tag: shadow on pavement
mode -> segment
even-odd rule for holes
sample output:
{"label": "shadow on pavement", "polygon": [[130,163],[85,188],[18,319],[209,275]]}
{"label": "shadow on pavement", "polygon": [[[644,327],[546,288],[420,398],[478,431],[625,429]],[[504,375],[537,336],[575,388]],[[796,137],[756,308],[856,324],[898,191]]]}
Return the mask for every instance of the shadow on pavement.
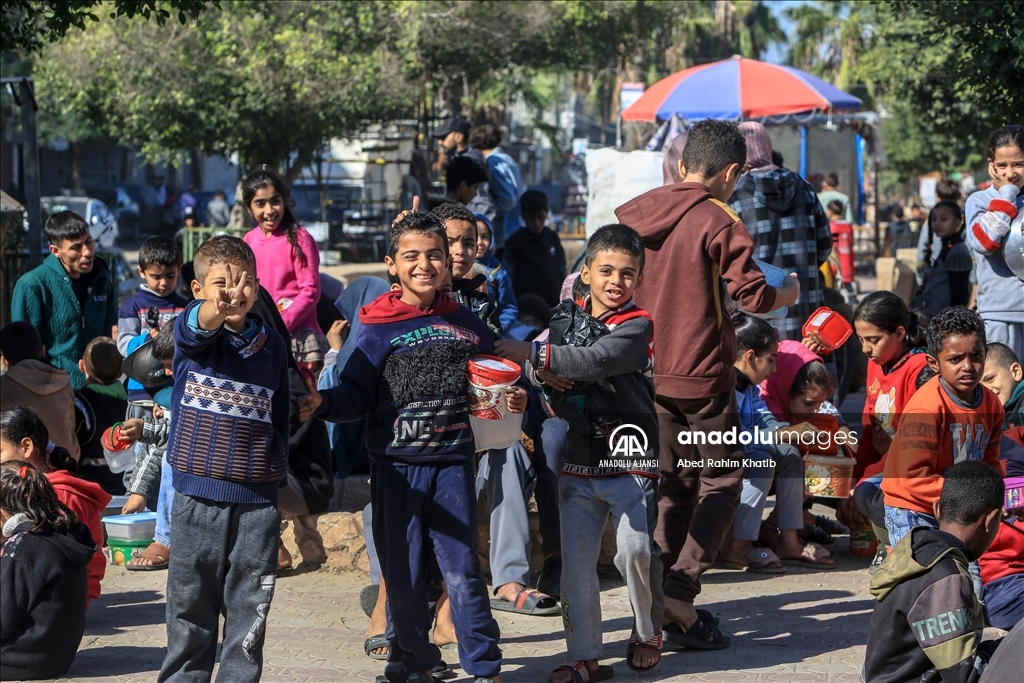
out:
{"label": "shadow on pavement", "polygon": [[70,670],[66,675],[68,678],[108,680],[113,677],[131,674],[158,671],[164,658],[166,647],[110,645],[102,647],[80,650]]}
{"label": "shadow on pavement", "polygon": [[166,607],[163,595],[157,591],[141,590],[102,596],[89,605],[84,635],[89,636],[114,634],[131,627],[165,623],[166,615]]}

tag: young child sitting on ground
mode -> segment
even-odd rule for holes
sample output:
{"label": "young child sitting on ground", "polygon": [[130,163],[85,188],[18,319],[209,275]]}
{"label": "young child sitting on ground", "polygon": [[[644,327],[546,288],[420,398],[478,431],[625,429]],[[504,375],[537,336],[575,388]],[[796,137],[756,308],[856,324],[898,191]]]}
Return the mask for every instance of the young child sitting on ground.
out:
{"label": "young child sitting on ground", "polygon": [[[328,421],[352,421],[368,416],[366,440],[372,462],[373,535],[392,610],[388,662],[385,671],[386,680],[429,683],[431,670],[440,663],[440,650],[428,640],[429,553],[432,544],[450,595],[462,668],[479,682],[498,681],[501,662],[498,627],[490,612],[487,589],[475,552],[477,540],[477,508],[472,467],[476,448],[468,417],[468,361],[476,353],[492,353],[494,334],[476,315],[437,290],[451,259],[444,225],[433,215],[411,210],[392,225],[385,264],[401,285],[362,309],[353,355],[338,379],[338,386],[320,392],[309,382],[310,396],[300,404],[300,420],[314,414]],[[527,408],[527,392],[518,386],[508,397],[510,411],[521,413]]]}
{"label": "young child sitting on ground", "polygon": [[928,329],[928,363],[939,374],[923,386],[908,400],[902,421],[889,449],[885,463],[881,487],[884,495],[886,528],[893,548],[914,526],[938,527],[932,511],[942,486],[943,472],[957,463],[967,460],[981,460],[997,468],[1003,409],[995,394],[979,386],[986,356],[984,323],[977,314],[963,307],[951,307],[934,317]]}
{"label": "young child sitting on ground", "polygon": [[1024,369],[1012,349],[1002,343],[995,342],[987,344],[987,355],[981,382],[983,386],[995,393],[1004,408],[1005,414],[1002,428],[1004,431],[1016,428],[1024,427]]}
{"label": "young child sitting on ground", "polygon": [[[610,515],[618,543],[614,562],[627,584],[634,622],[625,662],[634,671],[649,671],[661,661],[663,600],[661,586],[662,569],[659,546],[652,540],[657,522],[659,432],[653,397],[654,325],[648,313],[634,303],[633,294],[643,281],[644,245],[637,231],[622,224],[602,226],[590,238],[580,279],[590,290],[583,299],[558,305],[583,309],[572,313],[592,316],[607,332],[583,345],[556,345],[546,342],[503,342],[499,352],[512,358],[527,356],[535,381],[561,394],[572,390],[575,382],[595,383],[583,396],[554,402],[559,417],[569,417],[563,410],[574,403],[579,413],[571,418],[567,439],[567,449],[558,485],[562,552],[561,597],[568,661],[551,672],[550,683],[569,683],[611,678],[613,669],[598,664],[603,652],[599,580],[596,569],[602,535]],[[625,455],[612,450],[616,422],[632,426],[622,433],[635,438],[639,430],[642,451]]]}
{"label": "young child sitting on ground", "polygon": [[107,464],[101,440],[104,431],[124,419],[128,406],[127,395],[124,384],[119,380],[122,372],[122,358],[113,339],[109,337],[97,337],[87,345],[79,366],[86,379],[86,385],[75,392],[76,437],[81,449],[78,474],[85,480],[96,482],[111,496],[123,495],[125,491],[122,474],[112,472]]}
{"label": "young child sitting on ground", "polygon": [[[803,528],[804,466],[799,450],[790,443],[772,444],[752,443],[745,447],[745,457],[759,465],[745,467],[740,505],[733,523],[732,540],[725,543],[719,555],[720,563],[727,568],[767,574],[783,574],[787,563],[807,565],[803,555],[805,548],[797,533]],[[737,311],[732,317],[736,332],[738,357],[735,363],[737,401],[742,429],[753,436],[755,432],[800,435],[803,426],[791,427],[775,418],[760,395],[760,385],[775,372],[779,347],[778,332],[766,321]],[[773,480],[776,486],[776,522],[779,531],[778,554],[767,548],[754,548],[753,544],[759,537],[766,500]],[[811,562],[815,567],[828,569],[835,565]]]}
{"label": "young child sitting on ground", "polygon": [[[65,448],[52,444],[45,423],[33,411],[23,407],[15,407],[3,411],[0,415],[0,462],[11,460],[21,460],[29,462],[40,472],[45,475],[61,503],[68,507],[89,530],[97,548],[101,548],[105,539],[100,518],[111,498],[98,484],[79,478],[76,474],[78,465]],[[106,559],[101,552],[91,558],[88,568],[88,589],[86,605],[101,594],[101,582],[105,573]]]}
{"label": "young child sitting on ground", "polygon": [[845,524],[869,520],[878,541],[878,548],[869,570],[873,575],[891,547],[885,527],[883,495],[880,488],[885,459],[909,399],[926,380],[924,376],[930,373],[927,363],[924,320],[918,312],[910,310],[902,299],[892,292],[878,291],[870,294],[858,305],[854,314],[854,327],[863,352],[868,356],[865,403],[862,414],[862,437],[856,450],[857,463],[853,473],[853,481],[857,482],[852,497],[839,503],[837,517]]}
{"label": "young child sitting on ground", "polygon": [[216,659],[220,612],[226,613],[219,665],[237,681],[259,681],[262,671],[266,624],[276,579],[280,518],[276,505],[281,481],[287,475],[290,403],[286,345],[281,336],[249,312],[256,300],[258,283],[254,253],[244,241],[230,236],[216,236],[197,249],[191,289],[196,298],[175,321],[175,378],[171,407],[175,415],[166,453],[173,475],[174,500],[170,566],[167,581],[167,651],[158,680],[163,681],[189,675],[195,680],[209,680]]}
{"label": "young child sitting on ground", "polygon": [[917,526],[898,541],[871,581],[871,592],[877,600],[871,620],[862,679],[868,681],[951,681],[973,683],[979,680],[991,653],[989,643],[979,643],[985,620],[967,567],[991,545],[999,528],[1002,511],[1004,487],[1000,477],[989,465],[973,460],[959,462],[946,471],[937,500],[932,503],[937,526]]}
{"label": "young child sitting on ground", "polygon": [[[855,441],[835,408],[827,399],[834,391],[834,379],[820,357],[800,343],[792,340],[784,340],[779,343],[779,351],[776,358],[776,370],[761,385],[761,396],[770,412],[786,427],[780,434],[786,444],[830,443],[839,446]],[[822,569],[833,569],[835,565],[828,550],[818,543],[812,541],[803,524],[795,535],[781,533],[775,550],[783,565]],[[835,415],[839,423],[837,433],[826,438],[820,429],[810,421],[820,414]],[[841,454],[841,448],[834,452]],[[800,537],[806,537],[806,544]]]}
{"label": "young child sitting on ground", "polygon": [[72,459],[77,462],[80,456],[80,447],[75,435],[74,395],[68,373],[45,362],[46,350],[43,346],[39,332],[31,323],[16,320],[0,330],[0,359],[7,367],[7,371],[3,376],[3,390],[0,394],[0,409],[16,406],[28,407],[43,418],[49,432],[59,445],[67,449]]}
{"label": "young child sitting on ground", "polygon": [[0,521],[3,545],[0,549],[0,602],[3,606],[3,617],[0,623],[0,677],[4,680],[36,680],[63,677],[72,665],[83,635],[86,617],[87,566],[93,556],[102,557],[85,526],[77,522],[75,514],[62,504],[44,475],[26,461],[12,460],[0,464]]}

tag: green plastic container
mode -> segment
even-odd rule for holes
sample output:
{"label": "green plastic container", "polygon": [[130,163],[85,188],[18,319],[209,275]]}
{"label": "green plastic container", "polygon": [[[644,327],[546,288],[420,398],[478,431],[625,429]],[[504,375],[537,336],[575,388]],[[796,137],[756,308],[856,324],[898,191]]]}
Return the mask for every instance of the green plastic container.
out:
{"label": "green plastic container", "polygon": [[108,548],[108,555],[111,565],[120,566],[124,566],[132,559],[141,554],[143,550],[153,542],[153,539],[128,540],[112,539],[108,538],[107,542]]}

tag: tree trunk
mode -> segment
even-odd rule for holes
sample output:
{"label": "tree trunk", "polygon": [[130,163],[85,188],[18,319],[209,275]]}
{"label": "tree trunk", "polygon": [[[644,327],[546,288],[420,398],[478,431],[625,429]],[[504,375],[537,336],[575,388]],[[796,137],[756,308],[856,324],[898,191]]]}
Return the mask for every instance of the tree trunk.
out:
{"label": "tree trunk", "polygon": [[301,174],[304,169],[313,161],[313,150],[309,149],[301,149],[298,154],[296,160],[288,170],[282,179],[289,188]]}

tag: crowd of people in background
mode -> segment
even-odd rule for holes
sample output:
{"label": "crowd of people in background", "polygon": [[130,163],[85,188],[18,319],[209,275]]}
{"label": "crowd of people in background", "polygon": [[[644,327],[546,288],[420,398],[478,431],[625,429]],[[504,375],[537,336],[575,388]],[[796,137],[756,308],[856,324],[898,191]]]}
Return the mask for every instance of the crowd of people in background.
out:
{"label": "crowd of people in background", "polygon": [[[336,475],[369,474],[372,500],[363,512],[371,580],[359,599],[368,619],[367,657],[385,662],[381,682],[427,682],[452,676],[439,647],[457,644],[460,667],[479,683],[498,683],[503,665],[496,611],[563,618],[567,661],[551,672],[550,683],[607,680],[597,565],[602,536],[610,520],[634,619],[624,664],[637,673],[653,670],[666,650],[717,650],[731,645],[715,614],[700,605],[701,577],[714,565],[755,574],[834,570],[831,536],[869,527],[879,543],[865,580],[877,602],[867,640],[865,680],[1001,681],[991,672],[1019,666],[1024,602],[1024,520],[1003,509],[1003,478],[1024,475],[1024,127],[995,130],[985,155],[992,184],[961,202],[946,185],[915,238],[894,220],[891,245],[920,248],[920,283],[912,301],[878,291],[857,300],[850,323],[869,362],[861,424],[849,426],[835,404],[837,379],[829,348],[803,331],[809,316],[825,303],[822,269],[833,255],[834,226],[853,222],[851,201],[830,173],[819,191],[781,162],[762,124],[702,120],[668,145],[663,184],[615,209],[618,222],[592,231],[578,273],[570,273],[545,193],[527,189],[496,125],[453,116],[434,131],[447,174],[444,199],[428,194],[425,157],[414,155],[386,247],[386,278],[361,277],[343,286],[320,273],[319,247],[292,213],[289,186],[266,166],[245,176],[238,199],[252,228],[242,237],[212,236],[186,264],[175,241],[155,235],[141,245],[137,262],[143,288],[119,307],[112,277],[79,214],[58,212],[45,223],[50,255],[16,283],[11,309],[14,322],[0,330],[4,383],[0,416],[0,588],[4,606],[0,678],[35,679],[62,676],[71,665],[107,566],[101,517],[113,496],[127,496],[121,513],[156,512],[156,538],[125,568],[137,571],[167,570],[167,650],[158,681],[209,679],[215,660],[237,680],[259,681],[276,577],[294,564],[280,539],[282,518],[292,521],[303,562],[319,566],[327,557],[315,521],[330,505]],[[480,450],[471,426],[467,366],[480,353],[513,363],[523,371],[502,399],[509,414],[522,416],[522,435],[509,446]],[[805,493],[802,437],[827,434],[854,463],[849,497],[824,499]],[[679,438],[682,434],[756,431],[792,439],[759,444]],[[609,438],[623,424],[644,432],[644,452],[624,459]],[[532,581],[529,499],[539,512],[544,566]],[[478,514],[490,518],[489,586],[477,556]],[[221,191],[205,208],[206,224],[229,224],[232,209]],[[133,465],[123,474],[110,470],[105,450],[133,448]],[[1000,648],[978,636],[985,625],[1012,631]],[[185,220],[197,213],[195,187],[177,199]],[[770,285],[758,262],[784,270],[784,281]],[[813,502],[831,504],[836,519],[809,514]],[[775,509],[763,517],[774,486]]]}

